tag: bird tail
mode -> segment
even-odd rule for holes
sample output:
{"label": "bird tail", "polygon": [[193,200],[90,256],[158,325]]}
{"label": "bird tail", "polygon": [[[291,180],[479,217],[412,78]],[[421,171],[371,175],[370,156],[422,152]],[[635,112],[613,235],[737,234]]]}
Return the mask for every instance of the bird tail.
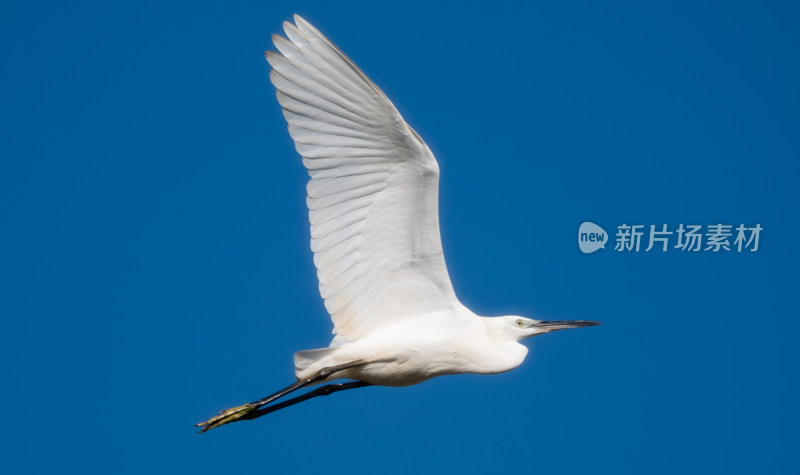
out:
{"label": "bird tail", "polygon": [[300,351],[294,354],[294,362],[296,374],[299,377],[314,363],[326,357],[335,351],[337,348],[324,348],[318,349]]}

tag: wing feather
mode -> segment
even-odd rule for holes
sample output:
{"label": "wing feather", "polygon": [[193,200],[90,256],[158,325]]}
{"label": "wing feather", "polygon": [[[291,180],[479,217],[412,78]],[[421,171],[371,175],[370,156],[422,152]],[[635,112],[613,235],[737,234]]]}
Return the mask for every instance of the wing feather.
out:
{"label": "wing feather", "polygon": [[285,37],[274,34],[273,41],[279,52],[266,52],[266,59],[272,67],[270,76],[296,149],[309,173],[307,197],[311,227],[311,247],[318,276],[320,292],[333,321],[338,341],[352,341],[400,319],[451,308],[456,301],[443,258],[438,223],[438,166],[429,149],[406,123],[384,93],[364,75],[360,69],[314,27],[299,16],[294,16],[295,24],[284,22]]}

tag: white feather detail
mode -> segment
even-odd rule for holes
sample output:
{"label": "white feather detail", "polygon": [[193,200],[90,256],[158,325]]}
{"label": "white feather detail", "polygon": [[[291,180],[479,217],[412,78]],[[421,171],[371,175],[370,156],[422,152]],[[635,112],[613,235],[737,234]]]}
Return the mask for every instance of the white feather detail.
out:
{"label": "white feather detail", "polygon": [[406,123],[386,96],[340,51],[315,28],[296,15],[294,23],[284,23],[286,38],[276,35],[272,38],[279,53],[267,52],[267,59],[273,70],[269,73],[297,150],[310,175],[307,190],[312,249],[322,297],[334,324],[335,342],[353,341],[403,318],[453,308],[457,302],[444,262],[438,224],[438,166],[429,149]]}

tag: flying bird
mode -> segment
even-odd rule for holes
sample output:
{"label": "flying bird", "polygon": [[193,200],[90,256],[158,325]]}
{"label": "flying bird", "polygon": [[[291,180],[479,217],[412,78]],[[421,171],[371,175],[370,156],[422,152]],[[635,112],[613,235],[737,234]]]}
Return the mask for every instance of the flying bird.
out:
{"label": "flying bird", "polygon": [[[416,132],[406,123],[388,98],[358,67],[310,23],[295,14],[294,23],[284,22],[285,37],[276,34],[272,38],[278,52],[266,51],[266,59],[272,68],[270,75],[291,136],[309,174],[307,198],[311,228],[311,244],[322,298],[333,322],[335,336],[327,348],[300,351],[293,356],[297,382],[258,401],[224,411],[197,426],[207,430],[236,421],[252,419],[317,396],[370,385],[409,386],[438,376],[465,373],[489,374],[509,371],[523,363],[528,351],[521,340],[557,330],[598,325],[594,320],[542,321],[520,316],[485,317],[476,315],[457,300],[447,271],[441,245],[438,216],[439,167],[432,153]],[[324,386],[284,402],[270,404],[297,389],[338,379],[353,381]]]}

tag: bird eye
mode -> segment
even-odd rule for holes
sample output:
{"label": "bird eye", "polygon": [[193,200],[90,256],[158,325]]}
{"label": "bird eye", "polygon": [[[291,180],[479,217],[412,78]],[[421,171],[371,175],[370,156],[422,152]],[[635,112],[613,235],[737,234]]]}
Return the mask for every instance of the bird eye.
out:
{"label": "bird eye", "polygon": [[516,326],[521,327],[525,326],[523,320],[519,319],[515,321]]}

